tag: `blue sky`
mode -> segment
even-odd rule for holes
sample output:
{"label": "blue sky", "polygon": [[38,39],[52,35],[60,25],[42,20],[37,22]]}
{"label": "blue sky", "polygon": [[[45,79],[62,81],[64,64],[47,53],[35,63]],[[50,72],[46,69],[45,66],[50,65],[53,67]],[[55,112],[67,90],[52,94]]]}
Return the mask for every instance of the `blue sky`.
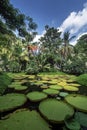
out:
{"label": "blue sky", "polygon": [[10,0],[11,4],[13,4],[14,7],[19,9],[21,12],[22,13],[29,16],[33,18],[34,20],[38,25],[38,30],[37,28],[38,36],[37,35],[36,39],[43,35],[44,30],[44,26],[47,25],[51,26],[52,27],[58,28],[63,32],[67,31],[68,30],[70,31],[71,35],[76,35],[78,38],[82,33],[86,33],[87,31],[87,0]]}

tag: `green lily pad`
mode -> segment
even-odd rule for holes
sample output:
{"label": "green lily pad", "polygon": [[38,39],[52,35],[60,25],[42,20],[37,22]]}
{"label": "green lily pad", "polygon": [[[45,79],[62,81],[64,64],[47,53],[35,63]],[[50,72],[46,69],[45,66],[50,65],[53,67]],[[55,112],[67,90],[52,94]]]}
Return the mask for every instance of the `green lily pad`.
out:
{"label": "green lily pad", "polygon": [[46,122],[36,111],[22,110],[23,111],[18,111],[10,115],[9,118],[8,118],[4,120],[0,120],[0,129],[3,130],[36,130],[34,129],[39,130],[50,130],[49,126]]}
{"label": "green lily pad", "polygon": [[80,112],[76,112],[75,115],[75,120],[77,120],[80,124],[82,126],[87,127],[87,114]]}
{"label": "green lily pad", "polygon": [[24,96],[26,95],[13,93],[12,94],[8,94],[3,96],[0,96],[0,112],[3,112],[12,110],[18,107],[23,105],[27,100],[28,99]]}
{"label": "green lily pad", "polygon": [[49,86],[42,84],[44,85],[40,86],[40,88],[45,89],[49,88]]}
{"label": "green lily pad", "polygon": [[20,90],[18,91],[25,90],[29,87],[18,84],[16,85],[14,84],[12,84],[7,87],[9,88],[14,88],[16,90]]}
{"label": "green lily pad", "polygon": [[47,98],[47,94],[46,94],[42,92],[34,91],[29,93],[28,92],[27,96],[29,99],[30,100],[34,102],[37,102],[42,100],[46,98]]}
{"label": "green lily pad", "polygon": [[67,120],[64,121],[66,126],[69,130],[81,130],[80,127],[81,129],[79,122],[74,119],[70,120],[71,119]]}
{"label": "green lily pad", "polygon": [[70,94],[66,92],[61,92],[60,91],[59,96],[64,97]]}
{"label": "green lily pad", "polygon": [[58,85],[50,85],[49,87],[53,89],[59,90],[63,89],[63,87]]}
{"label": "green lily pad", "polygon": [[78,87],[80,86],[80,84],[72,83],[68,84],[71,86]]}
{"label": "green lily pad", "polygon": [[70,117],[74,114],[74,110],[71,106],[66,103],[62,101],[59,101],[55,99],[47,99],[43,101],[42,101],[39,106],[39,110],[44,117],[51,122],[55,123],[59,123],[63,122],[66,116],[69,115]]}
{"label": "green lily pad", "polygon": [[63,86],[64,89],[68,91],[78,91],[79,89],[79,88],[71,86],[65,86],[67,85]]}
{"label": "green lily pad", "polygon": [[44,89],[43,92],[49,95],[55,95],[59,93],[59,91],[54,89],[48,88],[49,89]]}
{"label": "green lily pad", "polygon": [[25,90],[29,87],[26,86],[18,85],[13,88],[18,91]]}
{"label": "green lily pad", "polygon": [[87,96],[80,95],[76,94],[71,94],[67,96],[66,95],[65,99],[68,103],[77,109],[84,112],[87,112]]}

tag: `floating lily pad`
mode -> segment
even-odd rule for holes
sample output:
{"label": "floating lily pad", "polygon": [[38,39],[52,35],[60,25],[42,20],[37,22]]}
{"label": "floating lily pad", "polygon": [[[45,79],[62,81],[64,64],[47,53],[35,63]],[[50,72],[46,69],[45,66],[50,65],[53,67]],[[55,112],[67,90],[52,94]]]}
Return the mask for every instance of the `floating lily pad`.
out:
{"label": "floating lily pad", "polygon": [[87,112],[87,96],[80,95],[76,94],[71,94],[67,96],[66,95],[65,99],[68,103],[77,109],[84,112]]}
{"label": "floating lily pad", "polygon": [[55,95],[59,93],[59,91],[54,89],[48,88],[49,89],[44,89],[43,92],[49,95]]}
{"label": "floating lily pad", "polygon": [[52,89],[60,90],[64,88],[63,87],[58,85],[50,85],[49,87]]}
{"label": "floating lily pad", "polygon": [[68,91],[78,91],[79,89],[79,88],[71,86],[65,86],[67,85],[63,86],[64,89]]}
{"label": "floating lily pad", "polygon": [[45,118],[51,122],[55,123],[59,123],[63,122],[66,116],[69,115],[70,117],[74,114],[74,110],[71,106],[66,103],[62,102],[64,101],[59,101],[55,99],[47,99],[43,101],[42,101],[39,106],[39,109],[41,113]]}
{"label": "floating lily pad", "polygon": [[3,112],[12,110],[18,107],[23,105],[27,100],[28,99],[24,96],[26,95],[21,94],[17,94],[13,93],[14,94],[7,94],[3,96],[0,96],[0,112]]}
{"label": "floating lily pad", "polygon": [[76,120],[74,119],[70,120],[71,119],[67,120],[64,121],[66,126],[69,130],[81,130],[80,123]]}
{"label": "floating lily pad", "polygon": [[80,112],[76,112],[75,115],[75,120],[77,120],[80,124],[81,126],[86,127],[87,127],[87,114]]}
{"label": "floating lily pad", "polygon": [[56,84],[58,83],[55,81],[50,81],[47,83],[55,85]]}
{"label": "floating lily pad", "polygon": [[59,96],[64,97],[70,94],[66,92],[61,92],[60,91]]}
{"label": "floating lily pad", "polygon": [[80,86],[80,84],[72,83],[68,84],[71,86],[78,87]]}
{"label": "floating lily pad", "polygon": [[14,87],[14,89],[19,91],[24,90],[26,90],[28,87],[27,86],[17,85]]}
{"label": "floating lily pad", "polygon": [[65,82],[60,82],[57,84],[64,87],[67,83]]}
{"label": "floating lily pad", "polygon": [[27,94],[27,96],[29,99],[30,100],[34,102],[37,102],[42,100],[46,98],[47,98],[47,94],[46,94],[42,92],[34,91],[35,92],[31,92]]}
{"label": "floating lily pad", "polygon": [[50,130],[49,126],[41,116],[35,111],[23,110],[25,111],[21,110],[23,111],[18,111],[10,115],[8,119],[2,120],[0,120],[0,129],[3,130],[36,130],[34,129],[39,130]]}
{"label": "floating lily pad", "polygon": [[18,84],[19,85],[12,84],[7,87],[9,88],[14,88],[16,90],[20,90],[18,91],[23,90],[25,90],[29,87]]}

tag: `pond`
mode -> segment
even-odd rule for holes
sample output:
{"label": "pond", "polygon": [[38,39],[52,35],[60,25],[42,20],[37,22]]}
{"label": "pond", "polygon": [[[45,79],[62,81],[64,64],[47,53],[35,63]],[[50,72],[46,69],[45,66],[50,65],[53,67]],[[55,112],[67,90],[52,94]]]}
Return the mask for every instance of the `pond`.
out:
{"label": "pond", "polygon": [[[31,75],[15,75],[13,78],[12,82],[8,87],[5,92],[3,96],[1,96],[0,103],[0,130],[12,130],[16,129],[18,130],[23,129],[28,130],[29,127],[31,129],[29,130],[34,130],[36,126],[38,130],[61,130],[65,129],[66,130],[77,127],[77,130],[84,129],[82,130],[87,130],[87,123],[83,123],[87,121],[87,87],[83,86],[82,86],[76,82],[75,76],[69,75],[45,75],[41,74],[37,76]],[[26,126],[19,125],[25,120],[25,124],[28,123]],[[83,120],[81,121],[77,119],[78,115],[82,118],[83,116]],[[17,128],[15,127],[13,122],[17,123]],[[25,117],[26,118],[21,117],[24,112]],[[72,125],[74,121],[75,126],[72,126]],[[28,119],[31,122],[27,122]],[[68,121],[70,119],[71,123]],[[28,124],[30,123],[31,125]]]}

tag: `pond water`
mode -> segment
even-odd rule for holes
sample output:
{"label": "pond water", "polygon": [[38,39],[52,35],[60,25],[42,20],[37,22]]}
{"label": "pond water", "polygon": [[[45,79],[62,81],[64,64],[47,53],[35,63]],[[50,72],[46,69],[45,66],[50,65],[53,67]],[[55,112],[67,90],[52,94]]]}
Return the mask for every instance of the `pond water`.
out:
{"label": "pond water", "polygon": [[[68,76],[54,76],[56,77],[48,76],[44,76],[44,77],[42,76],[37,79],[33,78],[35,77],[31,78],[29,75],[28,77],[20,79],[16,79],[16,80],[14,79],[12,83],[16,82],[20,82],[22,86],[27,86],[27,89],[25,90],[15,90],[14,86],[13,88],[7,88],[4,94],[13,93],[25,94],[25,95],[29,93],[30,92],[37,91],[41,92],[45,89],[50,88],[50,86],[54,85],[58,85],[58,82],[61,87],[63,83],[64,84],[67,84],[68,87],[71,83],[72,87],[73,87],[74,84],[77,84],[77,82],[73,80]],[[30,111],[35,110],[44,118],[44,120],[50,124],[51,128],[51,130],[63,130],[63,126],[65,125],[64,123],[60,124],[51,123],[43,117],[40,113],[38,108],[41,101],[35,102],[33,102],[28,99],[26,103],[23,105],[19,107],[8,112],[5,112],[1,113],[1,119],[5,116],[9,114],[10,113],[12,113],[18,109],[21,109],[26,108],[30,110]],[[84,86],[80,86],[80,85],[78,86],[79,90],[77,91],[71,90],[71,91],[65,88],[64,90],[64,88],[59,90],[57,88],[56,90],[60,92],[63,92],[71,94],[79,94],[86,95],[87,97],[87,88]],[[60,98],[60,100],[64,100],[64,97],[59,96],[59,94],[48,94],[48,98],[52,98],[55,99]],[[82,128],[82,130],[87,130],[87,128]],[[22,80],[27,80],[25,81]],[[41,87],[42,86],[44,87]]]}

